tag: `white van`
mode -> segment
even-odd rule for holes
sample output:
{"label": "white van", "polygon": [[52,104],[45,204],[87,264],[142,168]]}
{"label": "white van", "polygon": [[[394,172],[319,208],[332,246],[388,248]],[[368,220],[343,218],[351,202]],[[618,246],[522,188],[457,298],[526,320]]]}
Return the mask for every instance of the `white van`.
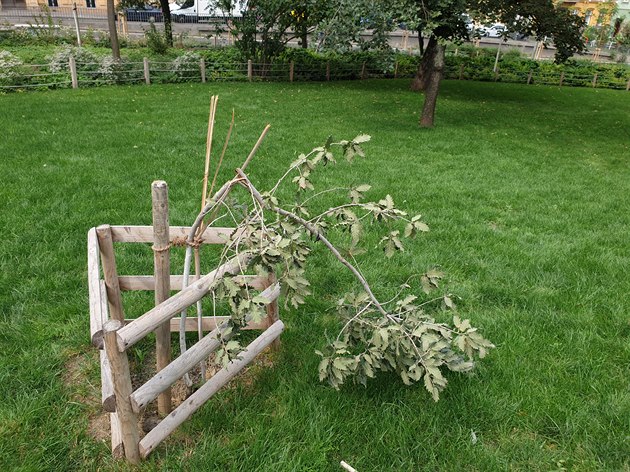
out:
{"label": "white van", "polygon": [[236,2],[237,5],[230,11],[226,11],[218,7],[216,0],[186,0],[178,9],[171,9],[171,16],[173,21],[190,23],[205,22],[215,19],[234,18],[238,18],[242,17],[242,13],[246,7],[245,2]]}

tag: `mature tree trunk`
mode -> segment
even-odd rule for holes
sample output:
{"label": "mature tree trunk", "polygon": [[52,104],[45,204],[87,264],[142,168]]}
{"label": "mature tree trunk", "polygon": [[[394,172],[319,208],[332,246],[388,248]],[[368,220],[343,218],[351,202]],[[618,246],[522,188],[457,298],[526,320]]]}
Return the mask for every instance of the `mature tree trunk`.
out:
{"label": "mature tree trunk", "polygon": [[172,21],[170,10],[170,6],[168,0],[160,0],[160,6],[162,10],[165,32],[165,36],[168,46],[173,47]]}
{"label": "mature tree trunk", "polygon": [[120,50],[116,26],[116,21],[114,5],[114,0],[107,0],[107,8],[108,26],[113,58],[118,61],[120,58]]}
{"label": "mature tree trunk", "polygon": [[423,55],[425,51],[424,46],[424,38],[422,32],[423,31],[418,31],[418,42],[420,54],[421,56]]}
{"label": "mature tree trunk", "polygon": [[435,52],[433,56],[433,64],[428,75],[425,80],[425,98],[420,121],[420,127],[432,127],[434,123],[434,116],[439,89],[444,70],[445,62],[445,45],[437,44]]}
{"label": "mature tree trunk", "polygon": [[427,47],[423,55],[417,70],[416,75],[411,84],[411,90],[418,91],[425,90],[429,77],[431,73],[439,45],[437,39],[432,35],[429,39]]}

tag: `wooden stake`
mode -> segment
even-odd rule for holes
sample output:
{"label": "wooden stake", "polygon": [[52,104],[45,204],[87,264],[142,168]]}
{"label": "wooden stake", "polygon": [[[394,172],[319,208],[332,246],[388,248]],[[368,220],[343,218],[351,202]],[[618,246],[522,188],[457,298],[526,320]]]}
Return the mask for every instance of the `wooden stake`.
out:
{"label": "wooden stake", "polygon": [[527,82],[528,86],[531,83],[533,72],[534,71],[530,70],[528,75]]}
{"label": "wooden stake", "polygon": [[[154,254],[155,301],[156,306],[170,297],[170,261],[168,187],[165,181],[153,181],[152,186],[152,207],[154,238],[153,250]],[[170,323],[168,320],[155,330],[156,342],[156,366],[158,372],[167,367],[171,360],[171,342]],[[168,415],[172,409],[170,388],[164,391],[158,398],[158,412],[162,415]]]}
{"label": "wooden stake", "polygon": [[282,321],[278,321],[246,347],[239,356],[218,372],[177,408],[144,437],[140,443],[140,455],[145,458],[172,432],[187,419],[222,387],[228,383],[233,377],[245,367],[263,350],[281,334],[284,328]]}
{"label": "wooden stake", "polygon": [[592,87],[595,88],[597,83],[598,73],[595,73],[592,81]]}
{"label": "wooden stake", "polygon": [[111,228],[109,225],[102,225],[96,228],[104,276],[107,292],[107,296],[110,318],[122,322],[124,321],[124,313],[122,303],[122,299],[118,280]]}
{"label": "wooden stake", "polygon": [[629,79],[626,86],[626,91],[630,91],[630,79]]}
{"label": "wooden stake", "polygon": [[362,67],[361,74],[361,78],[362,80],[366,78],[366,62],[363,62]]}
{"label": "wooden stake", "polygon": [[144,77],[146,85],[150,85],[150,77],[149,62],[147,57],[144,57],[143,59]]}
{"label": "wooden stake", "polygon": [[460,63],[459,76],[459,80],[463,80],[464,66],[463,62],[461,65]]}
{"label": "wooden stake", "polygon": [[[201,81],[202,83],[206,83],[206,70],[205,59],[202,57],[200,61],[200,65]],[[216,36],[215,39],[216,41]]]}
{"label": "wooden stake", "polygon": [[76,62],[74,56],[70,56],[69,59],[69,66],[70,70],[72,87],[73,89],[77,89],[78,87],[78,79],[76,66]]}
{"label": "wooden stake", "polygon": [[294,62],[292,61],[290,62],[289,77],[289,81],[292,82],[293,82],[294,78]]}
{"label": "wooden stake", "polygon": [[253,66],[251,58],[249,61],[248,59],[247,68],[248,80],[251,82],[253,79]]}
{"label": "wooden stake", "polygon": [[565,73],[566,72],[562,71],[560,77],[559,82],[559,86],[562,87],[564,79]]}
{"label": "wooden stake", "polygon": [[394,70],[394,78],[397,78],[398,74],[398,63],[396,60]]}
{"label": "wooden stake", "polygon": [[130,463],[135,464],[140,463],[139,444],[139,434],[137,424],[137,419],[132,409],[129,397],[132,392],[132,388],[127,355],[125,352],[119,352],[118,348],[117,335],[118,330],[122,328],[122,322],[115,320],[111,320],[104,324],[104,341],[106,353],[112,370],[114,388],[116,399],[116,409],[122,434],[122,440],[124,447],[125,456]]}
{"label": "wooden stake", "polygon": [[326,65],[326,80],[329,81],[330,81],[330,62],[327,62]]}

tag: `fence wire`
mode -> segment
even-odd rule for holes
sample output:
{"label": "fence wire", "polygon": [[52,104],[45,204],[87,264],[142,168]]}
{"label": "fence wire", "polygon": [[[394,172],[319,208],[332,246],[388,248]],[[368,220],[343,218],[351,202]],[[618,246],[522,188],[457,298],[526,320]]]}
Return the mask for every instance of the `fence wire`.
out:
{"label": "fence wire", "polygon": [[[218,81],[284,82],[295,81],[306,82],[398,78],[409,78],[415,75],[415,64],[393,64],[378,67],[364,63],[318,63],[305,66],[288,63],[262,64],[258,63],[235,63],[230,65],[207,63],[196,58],[180,58],[173,61],[124,61],[116,62],[107,58],[100,62],[75,62],[76,85],[81,87],[136,83],[157,83],[161,84],[187,82]],[[616,77],[556,72],[543,72],[535,70],[508,70],[481,68],[465,62],[446,66],[444,73],[445,79],[488,81],[541,85],[601,88],[630,90],[630,69]],[[0,93],[21,90],[67,88],[73,85],[70,60],[67,64],[21,64],[0,70]]]}

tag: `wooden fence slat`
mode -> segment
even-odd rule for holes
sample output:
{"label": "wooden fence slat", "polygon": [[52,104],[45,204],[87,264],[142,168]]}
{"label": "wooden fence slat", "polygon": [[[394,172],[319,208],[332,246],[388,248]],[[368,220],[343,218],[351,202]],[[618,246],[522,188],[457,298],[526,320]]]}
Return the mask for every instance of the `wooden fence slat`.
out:
{"label": "wooden fence slat", "polygon": [[90,317],[90,333],[91,343],[96,347],[101,349],[103,345],[102,336],[102,325],[106,320],[103,315],[102,308],[100,281],[99,252],[98,240],[95,228],[91,228],[88,232],[87,245],[87,261],[89,305]]}
{"label": "wooden fence slat", "polygon": [[[153,230],[152,226],[111,226],[112,238],[114,242],[149,243],[153,243]],[[201,244],[225,244],[229,239],[235,228],[208,227],[201,237]],[[170,243],[186,240],[191,227],[186,226],[169,226]]]}
{"label": "wooden fence slat", "polygon": [[139,434],[136,416],[131,407],[129,397],[132,392],[131,380],[130,375],[127,354],[118,350],[116,333],[122,326],[122,322],[115,320],[110,320],[103,326],[105,350],[111,367],[116,401],[116,411],[120,424],[125,456],[130,463],[135,464],[140,463],[139,444]]}
{"label": "wooden fence slat", "polygon": [[96,232],[98,240],[105,283],[107,288],[107,297],[110,317],[115,320],[124,321],[124,312],[122,304],[122,300],[118,280],[111,227],[108,225],[102,225],[96,228]]}
{"label": "wooden fence slat", "polygon": [[[153,291],[155,288],[155,278],[152,276],[141,275],[137,276],[118,276],[121,291]],[[267,282],[265,278],[253,275],[235,276],[234,278],[234,282],[247,284],[248,286],[257,290],[262,290],[267,287]],[[171,290],[176,290],[178,291],[182,289],[183,279],[183,275],[170,275],[170,284]]]}

